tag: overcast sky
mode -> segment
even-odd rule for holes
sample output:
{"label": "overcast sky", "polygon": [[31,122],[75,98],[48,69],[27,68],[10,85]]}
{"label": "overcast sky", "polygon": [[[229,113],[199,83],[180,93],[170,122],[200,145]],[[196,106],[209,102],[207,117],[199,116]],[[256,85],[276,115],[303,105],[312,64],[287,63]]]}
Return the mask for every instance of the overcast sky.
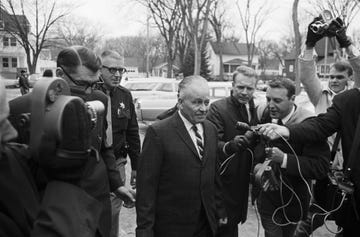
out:
{"label": "overcast sky", "polygon": [[[99,28],[106,37],[130,35],[137,35],[140,33],[145,34],[146,30],[146,9],[134,0],[79,0],[75,2],[71,0],[56,0],[59,2],[68,2],[76,4],[75,8],[73,8],[72,14],[79,17],[83,18],[91,24]],[[269,16],[264,25],[259,33],[259,37],[269,39],[277,40],[292,32],[291,10],[293,0],[269,0],[273,10],[270,17]],[[239,14],[234,4],[235,0],[224,0],[227,2],[226,9],[229,9],[232,23],[235,27],[235,35],[240,35],[241,29],[239,18]],[[299,17],[300,23],[313,19],[303,10]],[[310,11],[307,1],[300,1],[300,8]],[[264,2],[264,0],[257,0],[257,2]],[[152,32],[155,32],[156,28],[154,26]],[[304,28],[304,24],[299,25]],[[351,24],[352,27],[357,24]]]}

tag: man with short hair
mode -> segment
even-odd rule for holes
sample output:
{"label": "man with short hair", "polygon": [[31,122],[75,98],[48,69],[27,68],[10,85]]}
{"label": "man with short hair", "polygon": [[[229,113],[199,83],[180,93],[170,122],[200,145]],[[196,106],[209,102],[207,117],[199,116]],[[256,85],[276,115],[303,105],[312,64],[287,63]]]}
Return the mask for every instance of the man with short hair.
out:
{"label": "man with short hair", "polygon": [[[268,144],[261,140],[254,149],[256,167],[254,168],[255,180],[255,184],[261,189],[257,201],[262,224],[265,231],[265,237],[283,237],[292,236],[295,230],[298,221],[305,218],[309,206],[310,196],[310,192],[309,183],[310,179],[320,179],[327,176],[329,165],[329,148],[325,140],[310,144],[292,143],[288,144],[286,140],[279,139]],[[313,113],[295,104],[295,83],[289,79],[278,79],[270,82],[266,94],[267,104],[258,106],[258,115],[262,122],[272,122],[278,124],[290,125],[298,123],[314,115]],[[264,182],[258,178],[264,167],[270,167],[278,184],[269,179]]]}
{"label": "man with short hair", "polygon": [[[311,29],[311,24],[319,18],[315,18],[308,26],[307,38],[305,44],[305,48],[303,52],[299,57],[299,77],[309,97],[311,103],[314,105],[316,114],[325,113],[327,108],[331,106],[334,96],[339,94],[351,88],[350,81],[354,79],[354,87],[360,87],[360,53],[358,49],[354,47],[350,39],[346,34],[346,28],[340,18],[333,20],[330,28],[330,32],[314,33]],[[349,57],[348,61],[337,61],[330,66],[328,86],[323,87],[319,78],[316,73],[315,54],[315,44],[325,36],[334,36],[337,40],[341,48],[345,48]],[[315,205],[311,205],[311,211],[306,221],[300,222],[295,235],[297,237],[301,237],[310,236],[313,231],[323,224],[324,215],[318,215],[313,218],[313,212],[319,212],[320,211]],[[343,157],[340,136],[334,134],[327,139],[331,150],[331,156],[332,168],[340,170],[343,168]],[[311,202],[324,208],[324,202],[326,198],[323,192],[328,182],[327,177],[325,180],[319,181],[315,184],[314,189],[315,198]],[[336,34],[331,33],[336,31]]]}
{"label": "man with short hair", "polygon": [[[132,170],[130,184],[135,187],[137,161],[140,151],[140,146],[139,129],[134,106],[132,97],[130,91],[120,85],[122,77],[126,70],[123,64],[123,58],[115,51],[106,50],[101,55],[102,65],[101,72],[101,76],[103,83],[100,88],[108,97],[108,113],[107,117],[108,121],[107,136],[112,139],[108,139],[108,146],[112,145],[116,159],[117,168],[124,183],[126,179],[125,166],[127,162],[127,154],[130,157]],[[122,200],[112,193],[111,197],[112,211],[112,224],[111,237],[117,237],[119,230],[119,218]]]}
{"label": "man with short hair", "polygon": [[[253,97],[255,91],[257,79],[255,70],[246,66],[239,66],[233,74],[232,92],[231,96],[216,101],[211,104],[207,119],[216,126],[219,140],[218,145],[218,150],[221,162],[230,159],[224,172],[221,177],[224,189],[224,196],[225,204],[228,216],[228,224],[220,228],[217,236],[222,237],[231,237],[238,236],[238,229],[237,225],[246,221],[248,202],[248,193],[250,178],[251,165],[252,161],[249,153],[241,149],[240,141],[242,136],[247,131],[234,129],[237,122],[243,122],[252,125],[258,124]],[[235,157],[229,158],[229,157],[235,154]]]}
{"label": "man with short hair", "polygon": [[210,101],[209,96],[209,88],[206,80],[200,76],[190,76],[182,80],[179,85],[178,104],[179,111],[175,112],[172,116],[154,123],[148,127],[143,144],[143,149],[138,163],[137,184],[137,200],[136,204],[137,220],[136,237],[207,237],[214,236],[218,225],[226,223],[225,213],[221,204],[221,190],[218,170],[217,155],[217,130],[209,121],[205,120]]}

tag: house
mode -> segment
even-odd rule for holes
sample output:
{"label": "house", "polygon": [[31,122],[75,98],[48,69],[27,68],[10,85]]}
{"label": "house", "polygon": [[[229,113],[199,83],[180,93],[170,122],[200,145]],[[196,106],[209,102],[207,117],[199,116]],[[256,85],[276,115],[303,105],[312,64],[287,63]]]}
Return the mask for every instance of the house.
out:
{"label": "house", "polygon": [[30,24],[25,15],[12,15],[2,8],[0,8],[0,75],[5,78],[16,78],[19,69],[27,69],[26,54],[23,48],[19,43],[14,36],[8,32],[14,32],[17,30],[14,26],[14,16],[23,24],[24,29],[30,32]]}
{"label": "house", "polygon": [[141,62],[143,61],[139,62],[141,61],[137,58],[135,57],[124,57],[124,63],[126,70],[126,72],[125,77],[132,78],[141,77],[141,75],[139,73],[139,64],[143,63]]}
{"label": "house", "polygon": [[[327,50],[325,50],[326,46],[326,38],[321,39],[315,46],[315,50],[317,54],[317,59],[316,63],[317,67],[317,72],[320,78],[321,77],[326,77],[330,70],[330,65],[336,61],[337,56],[335,52],[336,46],[335,37],[331,38],[328,38],[327,46]],[[294,48],[284,59],[285,68],[284,71],[284,76],[290,78],[294,80],[295,78],[295,60],[298,55],[297,56]],[[327,54],[327,57],[324,56]]]}
{"label": "house", "polygon": [[[233,72],[238,66],[243,65],[247,65],[248,58],[248,54],[247,47],[245,43],[230,42],[223,42],[219,43],[215,42],[208,42],[207,49],[207,54],[209,61],[210,71],[213,76],[219,76],[220,72],[220,49],[222,49],[223,64],[224,74],[224,78],[230,80]],[[255,52],[252,63],[254,68],[258,68],[258,60],[259,56],[255,49]]]}
{"label": "house", "polygon": [[[167,76],[168,67],[167,69],[168,64],[169,63],[165,62],[157,65],[152,68],[152,76],[158,77],[162,77],[166,78]],[[171,78],[174,78],[176,74],[177,75],[179,71],[179,67],[178,67],[175,65],[173,65],[172,73],[171,74]]]}

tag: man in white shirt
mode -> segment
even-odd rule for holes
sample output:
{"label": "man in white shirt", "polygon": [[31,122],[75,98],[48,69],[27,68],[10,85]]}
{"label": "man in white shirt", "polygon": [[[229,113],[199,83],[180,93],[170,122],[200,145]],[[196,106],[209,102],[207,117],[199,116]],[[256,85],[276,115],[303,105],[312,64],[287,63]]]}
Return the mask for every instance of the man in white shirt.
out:
{"label": "man in white shirt", "polygon": [[[255,159],[255,184],[261,189],[258,197],[257,202],[262,224],[265,231],[265,237],[281,237],[292,236],[295,230],[297,222],[305,218],[307,213],[310,199],[310,192],[309,183],[310,179],[320,179],[327,176],[329,165],[329,148],[325,140],[320,142],[311,144],[289,143],[281,138],[268,144],[264,141],[260,142],[254,149]],[[261,122],[271,122],[284,125],[290,125],[299,123],[313,115],[312,112],[294,104],[295,96],[295,83],[289,79],[278,79],[270,82],[266,93],[267,105],[257,107]],[[261,177],[260,172],[266,167],[270,167],[273,172],[276,182],[266,178],[264,182],[256,177]]]}

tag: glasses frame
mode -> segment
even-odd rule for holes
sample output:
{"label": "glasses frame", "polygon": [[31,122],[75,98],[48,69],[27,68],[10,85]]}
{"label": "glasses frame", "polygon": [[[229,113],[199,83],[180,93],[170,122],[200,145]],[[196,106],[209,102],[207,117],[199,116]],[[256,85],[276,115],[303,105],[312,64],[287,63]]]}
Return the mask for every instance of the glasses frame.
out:
{"label": "glasses frame", "polygon": [[115,75],[117,71],[121,74],[125,74],[123,73],[127,72],[126,68],[122,67],[117,67],[119,68],[115,67],[110,67],[103,65],[102,66],[102,67],[107,69],[111,74]]}
{"label": "glasses frame", "polygon": [[70,75],[62,66],[59,66],[67,77],[77,86],[81,87],[85,87],[85,90],[89,88],[90,88],[94,89],[96,86],[100,81],[100,80],[92,82],[86,81],[82,81],[76,80],[71,76]]}

